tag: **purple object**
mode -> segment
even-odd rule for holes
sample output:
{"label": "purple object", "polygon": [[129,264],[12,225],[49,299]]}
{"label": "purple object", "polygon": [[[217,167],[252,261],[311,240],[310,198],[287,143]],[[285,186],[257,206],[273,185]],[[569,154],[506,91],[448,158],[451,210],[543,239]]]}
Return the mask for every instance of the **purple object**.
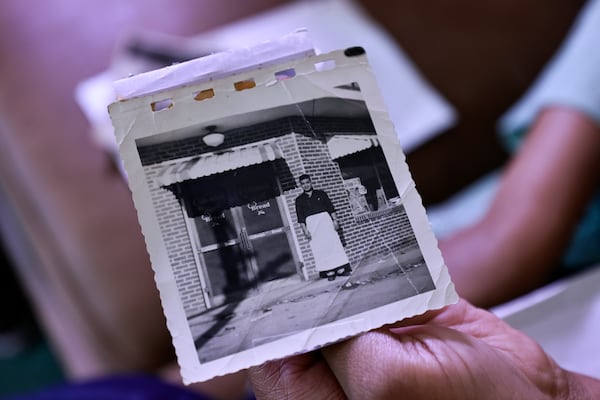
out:
{"label": "purple object", "polygon": [[212,398],[179,386],[166,383],[153,376],[145,375],[120,375],[79,383],[72,383],[49,388],[33,393],[10,397],[5,400],[211,400]]}

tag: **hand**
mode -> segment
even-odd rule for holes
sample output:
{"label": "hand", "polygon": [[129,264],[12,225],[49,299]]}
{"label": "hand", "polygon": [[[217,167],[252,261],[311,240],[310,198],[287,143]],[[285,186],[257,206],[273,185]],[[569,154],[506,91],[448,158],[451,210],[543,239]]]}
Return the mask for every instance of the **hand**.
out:
{"label": "hand", "polygon": [[415,399],[549,399],[592,398],[575,375],[563,370],[532,340],[488,312],[475,308],[464,300],[456,305],[402,322],[394,327],[385,327],[315,352],[272,362],[250,369],[250,376],[258,399],[343,399],[394,399],[398,398]]}

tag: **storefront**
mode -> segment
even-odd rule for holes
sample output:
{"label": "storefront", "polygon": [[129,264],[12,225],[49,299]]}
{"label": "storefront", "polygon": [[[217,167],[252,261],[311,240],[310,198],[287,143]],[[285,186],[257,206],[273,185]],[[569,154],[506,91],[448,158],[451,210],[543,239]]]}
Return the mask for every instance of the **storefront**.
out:
{"label": "storefront", "polygon": [[243,298],[261,282],[277,279],[300,273],[298,250],[292,232],[292,222],[282,190],[274,160],[283,160],[283,154],[274,140],[233,148],[218,154],[210,153],[178,163],[164,169],[157,179],[161,186],[169,189],[180,201],[186,221],[187,228],[201,274],[206,282],[205,301],[212,306]]}

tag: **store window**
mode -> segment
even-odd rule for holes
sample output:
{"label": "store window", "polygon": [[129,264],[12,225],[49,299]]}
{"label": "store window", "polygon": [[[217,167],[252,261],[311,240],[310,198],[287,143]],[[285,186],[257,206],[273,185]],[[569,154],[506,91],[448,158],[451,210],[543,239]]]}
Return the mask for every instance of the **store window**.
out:
{"label": "store window", "polygon": [[355,216],[366,214],[387,209],[394,206],[399,203],[399,194],[381,148],[380,146],[374,146],[367,149],[335,159],[339,165],[353,211]]}

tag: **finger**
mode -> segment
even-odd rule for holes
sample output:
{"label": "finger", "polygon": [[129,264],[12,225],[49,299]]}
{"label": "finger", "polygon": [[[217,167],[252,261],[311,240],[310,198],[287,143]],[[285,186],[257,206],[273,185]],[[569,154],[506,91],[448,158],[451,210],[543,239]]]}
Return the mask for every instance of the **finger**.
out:
{"label": "finger", "polygon": [[397,398],[397,387],[393,387],[392,382],[387,375],[396,368],[394,363],[390,363],[388,358],[396,353],[397,340],[385,329],[369,332],[335,345],[322,349],[325,359],[348,398],[355,399],[380,399]]}
{"label": "finger", "polygon": [[399,322],[395,324],[386,326],[392,334],[401,335],[408,329],[417,325],[424,325],[435,326],[453,329],[462,333],[482,340],[494,346],[498,345],[497,341],[502,341],[504,337],[508,336],[513,337],[520,337],[515,330],[503,321],[488,311],[476,307],[472,305],[465,300],[461,299],[458,303],[411,318]]}
{"label": "finger", "polygon": [[475,307],[462,298],[458,303],[447,307],[443,309],[428,322],[427,324],[445,327],[457,330],[471,336],[478,338],[485,338],[489,336],[497,336],[501,333],[506,333],[510,330],[508,325],[489,311]]}
{"label": "finger", "polygon": [[269,362],[249,369],[249,376],[253,386],[256,398],[260,400],[299,399],[342,399],[346,398],[334,375],[319,352],[315,352]]}
{"label": "finger", "polygon": [[487,312],[473,306],[464,299],[460,299],[457,303],[435,310],[429,310],[423,314],[408,318],[393,324],[386,325],[385,328],[389,329],[393,332],[398,332],[399,329],[410,326],[428,324],[458,329],[463,331],[467,331],[467,326],[472,324],[479,325],[482,319],[487,320],[492,316]]}
{"label": "finger", "polygon": [[441,313],[446,312],[446,307],[434,310],[429,310],[424,313],[398,321],[394,323],[385,325],[384,328],[390,329],[404,327],[408,326],[419,325],[428,323],[433,320]]}
{"label": "finger", "polygon": [[[441,328],[444,332],[453,325],[462,323],[467,315],[471,313],[471,309],[477,310],[465,301],[437,310],[431,310],[421,315],[409,318],[394,324],[386,326],[321,350],[329,366],[347,395],[351,398],[395,398],[398,389],[404,383],[388,375],[394,369],[402,370],[403,366],[408,367],[415,359],[416,354],[403,354],[397,352],[407,347],[400,342],[410,340],[416,332],[427,332],[432,329],[436,332]],[[408,334],[408,338],[403,335]]]}

